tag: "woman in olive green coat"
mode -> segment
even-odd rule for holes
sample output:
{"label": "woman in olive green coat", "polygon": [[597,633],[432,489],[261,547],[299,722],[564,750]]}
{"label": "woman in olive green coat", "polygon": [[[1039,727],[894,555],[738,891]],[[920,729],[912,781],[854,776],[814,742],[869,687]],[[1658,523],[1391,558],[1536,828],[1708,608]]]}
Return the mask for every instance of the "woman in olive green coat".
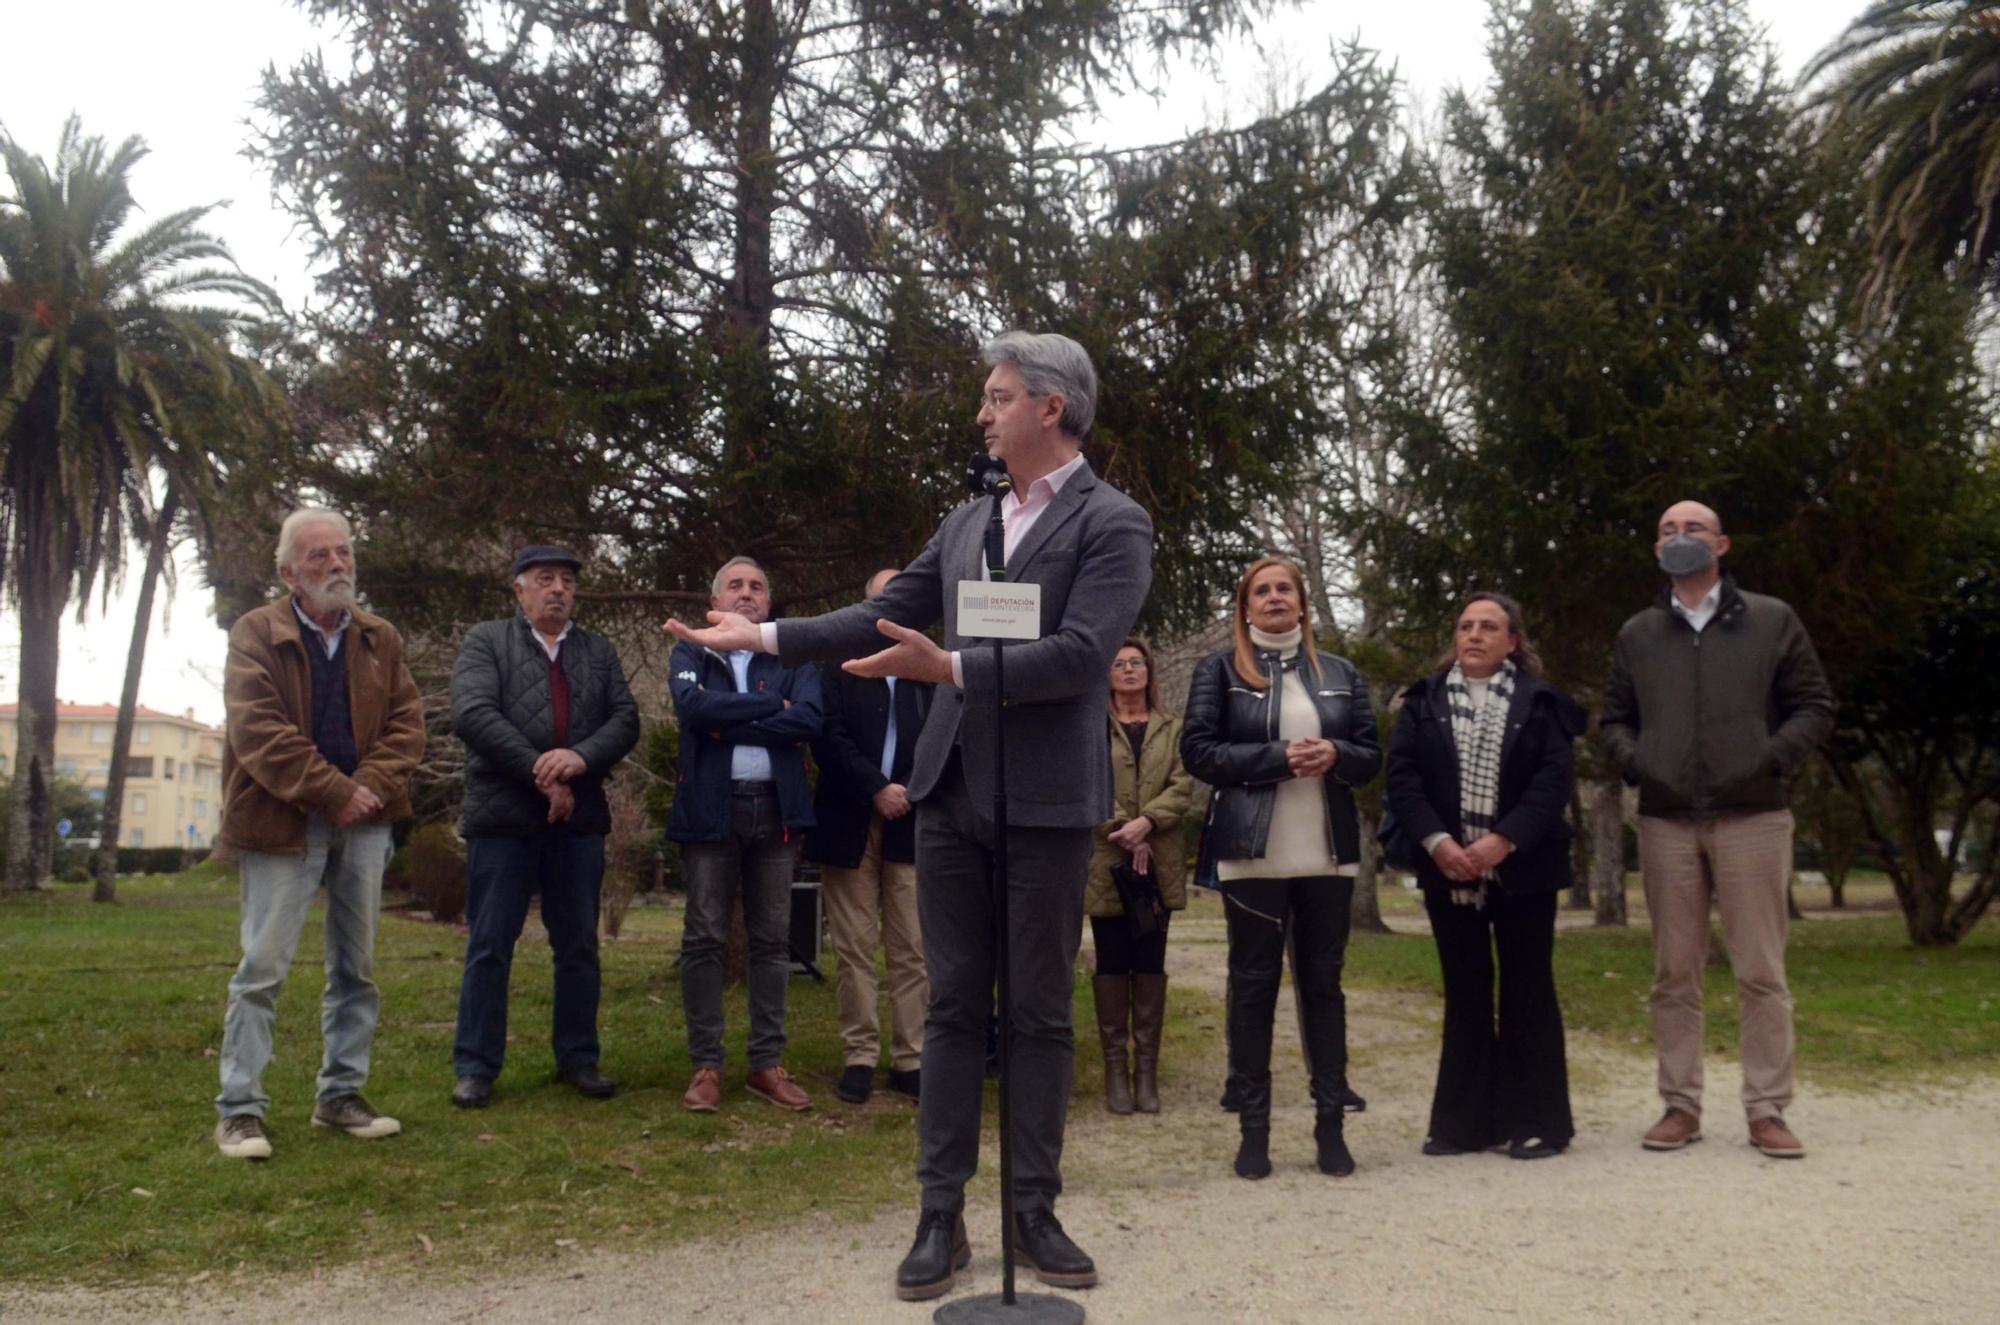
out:
{"label": "woman in olive green coat", "polygon": [[[1169,914],[1186,906],[1186,862],[1181,830],[1196,787],[1179,756],[1181,721],[1161,711],[1151,652],[1141,641],[1128,638],[1111,663],[1108,726],[1115,791],[1115,816],[1098,827],[1085,900],[1098,961],[1094,984],[1100,1036],[1105,1059],[1106,1105],[1112,1113],[1158,1112],[1157,1068],[1166,996],[1165,955]],[[1124,864],[1153,877],[1165,906],[1157,927],[1143,938],[1136,937],[1113,878],[1114,867]],[[1128,1021],[1132,1079],[1127,1081]]]}

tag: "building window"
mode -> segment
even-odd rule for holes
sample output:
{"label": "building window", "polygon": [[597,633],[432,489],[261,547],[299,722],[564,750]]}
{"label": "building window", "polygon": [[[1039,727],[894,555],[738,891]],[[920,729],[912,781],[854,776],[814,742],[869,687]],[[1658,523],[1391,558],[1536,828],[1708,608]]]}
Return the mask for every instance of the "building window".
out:
{"label": "building window", "polygon": [[198,820],[205,819],[208,813],[206,798],[197,798],[194,803],[195,807],[195,816]]}
{"label": "building window", "polygon": [[127,846],[141,847],[145,845],[143,828],[134,828],[129,830]]}
{"label": "building window", "polygon": [[151,779],[154,774],[154,759],[150,756],[128,756],[125,767],[127,779]]}
{"label": "building window", "polygon": [[95,724],[91,727],[90,740],[93,745],[111,745],[113,741],[113,726],[101,724]]}
{"label": "building window", "polygon": [[186,751],[189,741],[189,732],[184,728],[180,730],[180,748]]}
{"label": "building window", "polygon": [[78,776],[79,768],[75,758],[58,758],[54,765],[56,775],[61,778],[74,778]]}
{"label": "building window", "polygon": [[143,793],[133,793],[130,798],[130,813],[136,816],[147,813],[147,796]]}
{"label": "building window", "polygon": [[169,756],[162,756],[162,763],[163,768],[162,777],[170,781],[175,778],[175,764],[173,758]]}
{"label": "building window", "polygon": [[150,725],[136,727],[135,738],[137,744],[151,744],[152,730]]}

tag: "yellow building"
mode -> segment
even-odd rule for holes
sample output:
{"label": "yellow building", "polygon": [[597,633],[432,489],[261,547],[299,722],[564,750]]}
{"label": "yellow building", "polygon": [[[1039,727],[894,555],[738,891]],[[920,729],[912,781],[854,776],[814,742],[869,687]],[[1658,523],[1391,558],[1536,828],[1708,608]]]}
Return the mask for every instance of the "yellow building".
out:
{"label": "yellow building", "polygon": [[[225,729],[197,722],[191,708],[181,717],[139,706],[136,711],[120,832],[120,846],[208,848],[219,830],[221,811],[221,774]],[[59,705],[54,767],[58,777],[77,781],[99,801],[107,784],[117,709],[114,705]],[[0,705],[0,774],[9,774],[17,742],[18,705]]]}

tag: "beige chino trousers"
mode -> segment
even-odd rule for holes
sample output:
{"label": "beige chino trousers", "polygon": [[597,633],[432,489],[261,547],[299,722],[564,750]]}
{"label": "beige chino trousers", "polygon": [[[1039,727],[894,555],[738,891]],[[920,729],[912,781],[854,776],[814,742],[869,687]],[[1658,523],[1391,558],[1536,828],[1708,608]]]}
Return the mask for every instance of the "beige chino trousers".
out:
{"label": "beige chino trousers", "polygon": [[1787,887],[1792,868],[1794,818],[1788,810],[1697,819],[1639,817],[1641,869],[1652,928],[1656,971],[1649,1004],[1658,1057],[1658,1090],[1666,1105],[1700,1116],[1703,1084],[1703,975],[1709,950],[1711,897],[1716,904],[1739,995],[1742,1098],[1748,1120],[1779,1116],[1792,1101],[1795,1055],[1793,1008],[1783,964],[1788,930]]}
{"label": "beige chino trousers", "polygon": [[822,867],[822,880],[831,944],[838,962],[836,989],[847,1066],[875,1066],[881,1051],[878,1006],[880,990],[874,957],[879,942],[885,953],[891,1016],[890,1068],[901,1072],[920,1068],[928,988],[918,913],[916,865],[881,859],[882,816],[872,813],[865,853],[856,869]]}

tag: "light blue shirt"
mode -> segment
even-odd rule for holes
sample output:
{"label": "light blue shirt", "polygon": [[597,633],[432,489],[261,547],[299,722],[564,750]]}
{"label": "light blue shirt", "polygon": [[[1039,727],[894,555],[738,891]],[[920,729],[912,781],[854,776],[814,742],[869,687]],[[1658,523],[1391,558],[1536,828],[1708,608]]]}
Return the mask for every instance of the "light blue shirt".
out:
{"label": "light blue shirt", "polygon": [[342,636],[352,621],[352,611],[344,609],[336,626],[331,632],[326,631],[311,617],[306,614],[296,595],[291,600],[300,623],[317,637],[327,659],[331,660],[338,650]]}
{"label": "light blue shirt", "polygon": [[[732,747],[731,762],[731,779],[743,781],[772,781],[774,776],[768,748],[752,744],[738,744]],[[729,660],[739,692],[749,692],[749,666],[755,651],[737,650],[729,653]]]}
{"label": "light blue shirt", "polygon": [[897,678],[888,676],[889,704],[883,749],[879,766],[882,777],[894,782],[892,770],[897,747],[898,732],[896,714],[896,694]]}

